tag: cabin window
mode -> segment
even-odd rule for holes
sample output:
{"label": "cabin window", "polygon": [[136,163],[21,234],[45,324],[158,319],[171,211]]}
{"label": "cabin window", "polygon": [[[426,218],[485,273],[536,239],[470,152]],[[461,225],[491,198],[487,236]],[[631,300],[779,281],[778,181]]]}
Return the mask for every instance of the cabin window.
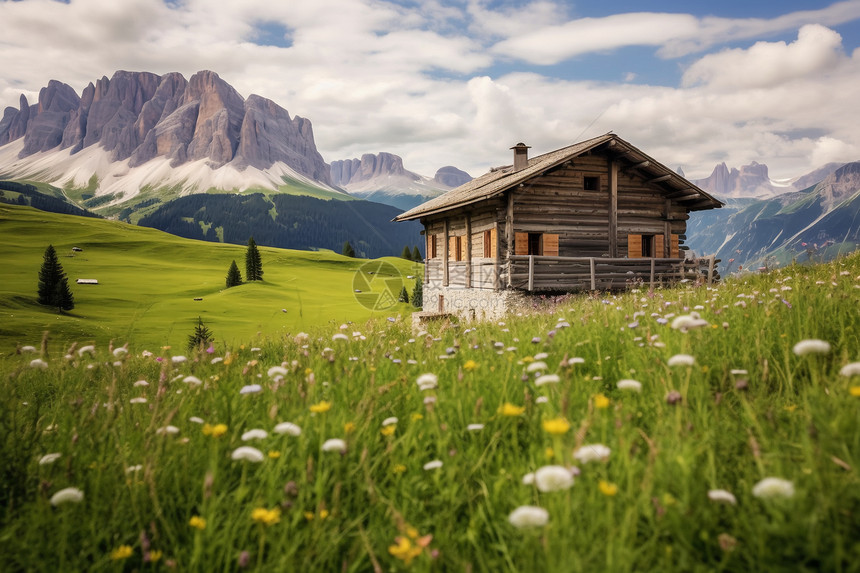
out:
{"label": "cabin window", "polygon": [[641,245],[642,257],[651,258],[655,256],[654,243],[654,235],[642,235],[641,241]]}
{"label": "cabin window", "polygon": [[595,176],[584,176],[583,181],[583,190],[595,191],[599,190],[599,177]]}
{"label": "cabin window", "polygon": [[515,255],[558,256],[559,252],[558,245],[559,234],[535,233],[515,233]]}
{"label": "cabin window", "polygon": [[496,258],[497,254],[496,247],[496,229],[491,229],[483,232],[483,248],[482,255],[486,258]]}
{"label": "cabin window", "polygon": [[463,236],[453,236],[449,238],[449,248],[448,259],[454,261],[463,261],[465,258],[465,240]]}
{"label": "cabin window", "polygon": [[[648,235],[640,234],[628,234],[628,258],[662,258],[666,256],[665,247],[665,236],[661,234]],[[668,256],[671,258],[679,258],[679,236],[673,233],[670,237],[669,251]]]}

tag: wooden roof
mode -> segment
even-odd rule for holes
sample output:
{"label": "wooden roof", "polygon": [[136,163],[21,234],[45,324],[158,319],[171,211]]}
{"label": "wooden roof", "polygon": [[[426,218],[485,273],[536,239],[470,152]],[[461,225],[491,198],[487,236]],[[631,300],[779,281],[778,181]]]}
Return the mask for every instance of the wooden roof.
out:
{"label": "wooden roof", "polygon": [[465,184],[399,215],[393,220],[403,221],[416,219],[493,198],[518,185],[587,152],[601,151],[638,170],[645,179],[661,185],[666,191],[666,197],[678,203],[691,211],[719,208],[724,204],[677,173],[655,160],[613,133],[609,133],[576,144],[528,159],[528,166],[515,172],[512,165],[495,169]]}

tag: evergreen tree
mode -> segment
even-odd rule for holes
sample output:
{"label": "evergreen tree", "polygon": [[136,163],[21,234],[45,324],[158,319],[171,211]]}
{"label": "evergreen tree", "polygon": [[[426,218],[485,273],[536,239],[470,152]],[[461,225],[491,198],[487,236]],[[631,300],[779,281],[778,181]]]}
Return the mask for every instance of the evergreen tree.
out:
{"label": "evergreen tree", "polygon": [[248,241],[248,246],[246,252],[246,281],[262,281],[263,272],[261,258],[259,251],[252,235]]}
{"label": "evergreen tree", "polygon": [[233,260],[227,274],[226,279],[226,288],[242,285],[242,277],[238,267],[235,260]]}
{"label": "evergreen tree", "polygon": [[67,278],[59,261],[54,247],[50,244],[44,254],[43,263],[39,272],[38,293],[38,302],[43,305],[55,307],[60,311],[72,310],[75,306],[73,296],[69,287]]}
{"label": "evergreen tree", "polygon": [[214,338],[213,334],[209,329],[202,321],[200,317],[198,316],[197,324],[192,334],[188,338],[188,347],[189,351],[202,350],[212,342]]}
{"label": "evergreen tree", "polygon": [[413,247],[412,256],[412,260],[416,262],[422,262],[422,258],[421,254],[417,245]]}
{"label": "evergreen tree", "polygon": [[411,250],[410,250],[408,246],[404,246],[403,250],[401,254],[401,258],[403,258],[407,260],[412,260]]}
{"label": "evergreen tree", "polygon": [[356,255],[355,251],[349,241],[346,241],[343,246],[342,251],[342,255],[349,257],[354,258]]}
{"label": "evergreen tree", "polygon": [[409,294],[405,286],[403,286],[399,294],[398,301],[399,302],[405,303],[409,303],[410,301]]}
{"label": "evergreen tree", "polygon": [[411,302],[414,307],[419,308],[423,308],[423,285],[422,281],[419,277],[415,282],[415,286],[412,293]]}

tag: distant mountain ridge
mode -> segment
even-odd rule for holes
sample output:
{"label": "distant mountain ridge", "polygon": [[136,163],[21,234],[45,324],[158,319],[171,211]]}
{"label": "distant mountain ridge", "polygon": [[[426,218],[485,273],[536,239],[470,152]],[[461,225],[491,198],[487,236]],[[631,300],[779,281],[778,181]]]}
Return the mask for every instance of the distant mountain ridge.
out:
{"label": "distant mountain ridge", "polygon": [[803,190],[817,183],[841,167],[842,163],[830,163],[807,174],[787,180],[774,180],[770,178],[767,165],[753,161],[749,164],[736,168],[729,169],[725,162],[718,164],[707,178],[695,180],[692,182],[704,190],[721,198],[742,198],[746,197],[767,198],[790,192]]}

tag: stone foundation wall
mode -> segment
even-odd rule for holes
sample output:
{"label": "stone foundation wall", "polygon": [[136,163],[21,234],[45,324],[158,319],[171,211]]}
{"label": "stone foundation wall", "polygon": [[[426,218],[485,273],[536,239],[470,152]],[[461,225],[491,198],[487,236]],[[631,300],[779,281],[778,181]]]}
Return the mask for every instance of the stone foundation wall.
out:
{"label": "stone foundation wall", "polygon": [[[444,287],[435,285],[425,284],[423,294],[423,311],[428,312],[439,312],[456,316],[464,320],[492,321],[501,319],[521,302],[523,297],[522,293],[509,290],[496,291],[488,289],[469,289],[461,287]],[[443,302],[440,307],[440,296]]]}

